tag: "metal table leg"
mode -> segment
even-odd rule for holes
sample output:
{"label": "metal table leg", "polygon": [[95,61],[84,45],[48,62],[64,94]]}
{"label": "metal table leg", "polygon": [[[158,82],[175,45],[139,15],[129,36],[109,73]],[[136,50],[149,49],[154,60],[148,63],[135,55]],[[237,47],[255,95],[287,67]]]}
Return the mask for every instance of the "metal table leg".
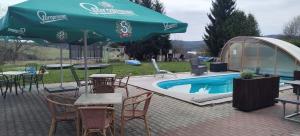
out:
{"label": "metal table leg", "polygon": [[[299,86],[295,86],[297,89],[296,88],[297,92],[297,101],[299,101],[299,100],[300,87]],[[297,113],[299,113],[299,105],[297,103],[296,112]]]}
{"label": "metal table leg", "polygon": [[14,77],[15,91],[16,95],[18,95],[18,91],[17,93],[18,88],[17,77],[17,75],[15,76]]}

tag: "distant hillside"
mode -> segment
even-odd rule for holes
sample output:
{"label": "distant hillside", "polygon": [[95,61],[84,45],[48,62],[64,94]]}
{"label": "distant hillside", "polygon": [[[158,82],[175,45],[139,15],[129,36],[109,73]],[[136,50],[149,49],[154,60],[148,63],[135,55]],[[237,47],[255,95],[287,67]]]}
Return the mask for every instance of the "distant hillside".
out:
{"label": "distant hillside", "polygon": [[279,34],[274,34],[272,35],[264,35],[264,37],[266,37],[278,39],[281,39],[286,36]]}
{"label": "distant hillside", "polygon": [[207,48],[207,47],[204,41],[188,41],[176,40],[172,40],[171,42],[174,47],[178,47],[183,49],[187,51],[195,51],[206,50]]}

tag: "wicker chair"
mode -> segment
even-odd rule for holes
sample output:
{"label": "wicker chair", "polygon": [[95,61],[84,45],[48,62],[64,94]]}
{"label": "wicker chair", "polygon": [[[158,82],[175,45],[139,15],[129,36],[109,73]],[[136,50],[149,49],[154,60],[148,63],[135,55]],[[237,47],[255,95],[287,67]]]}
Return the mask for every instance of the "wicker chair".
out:
{"label": "wicker chair", "polygon": [[190,60],[191,66],[191,71],[192,69],[191,73],[197,75],[201,75],[205,72],[207,72],[207,68],[203,63],[202,65],[198,58],[193,58]]}
{"label": "wicker chair", "polygon": [[58,95],[51,94],[46,97],[46,98],[48,105],[49,110],[51,114],[51,124],[49,132],[49,136],[53,136],[55,132],[57,122],[70,121],[75,121],[76,119],[76,109],[73,104],[76,100],[69,97],[66,97]]}
{"label": "wicker chair", "polygon": [[140,119],[144,120],[145,127],[147,135],[148,136],[150,136],[150,132],[147,121],[147,113],[150,103],[153,93],[151,92],[147,92],[142,94],[124,99],[122,107],[121,116],[121,136],[124,136],[124,131],[125,123],[130,120],[135,119]]}
{"label": "wicker chair", "polygon": [[[128,87],[128,83],[131,75],[131,73],[126,76],[120,76],[116,78],[115,87],[121,88],[125,89],[127,97],[129,97]],[[125,83],[121,81],[125,80]]]}
{"label": "wicker chair", "polygon": [[87,136],[90,133],[96,133],[96,132],[100,133],[105,136],[106,136],[107,132],[107,129],[109,129],[110,133],[114,136],[115,133],[114,128],[114,109],[111,107],[93,106],[91,107],[79,107],[78,110],[79,110],[82,121],[83,136]]}

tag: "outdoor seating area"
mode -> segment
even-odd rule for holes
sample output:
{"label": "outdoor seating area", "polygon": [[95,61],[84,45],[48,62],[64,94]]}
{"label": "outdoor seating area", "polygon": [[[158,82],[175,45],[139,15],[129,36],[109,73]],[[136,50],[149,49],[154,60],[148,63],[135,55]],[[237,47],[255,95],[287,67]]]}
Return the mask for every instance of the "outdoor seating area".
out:
{"label": "outdoor seating area", "polygon": [[[66,0],[7,0],[0,3],[0,136],[300,136],[300,23],[300,14],[282,27],[282,23],[298,9],[295,2],[291,5],[287,2],[242,2],[235,0],[190,1],[183,4],[177,1],[149,0]],[[266,5],[273,8],[267,11],[277,10],[282,16],[273,17],[266,12],[262,15],[260,12],[267,9]],[[272,30],[267,28],[272,26]]]}

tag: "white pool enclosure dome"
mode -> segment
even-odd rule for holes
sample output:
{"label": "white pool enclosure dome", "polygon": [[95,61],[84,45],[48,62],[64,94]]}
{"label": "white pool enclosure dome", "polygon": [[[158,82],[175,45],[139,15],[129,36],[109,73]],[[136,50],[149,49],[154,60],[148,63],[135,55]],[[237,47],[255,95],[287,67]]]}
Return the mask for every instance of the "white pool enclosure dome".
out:
{"label": "white pool enclosure dome", "polygon": [[228,41],[223,48],[220,55],[222,61],[228,63],[228,69],[235,71],[250,71],[254,72],[258,74],[271,74],[283,76],[288,77],[293,77],[293,72],[300,69],[300,48],[294,45],[284,41],[272,38],[261,37],[257,37],[239,36],[241,37],[236,37]]}

